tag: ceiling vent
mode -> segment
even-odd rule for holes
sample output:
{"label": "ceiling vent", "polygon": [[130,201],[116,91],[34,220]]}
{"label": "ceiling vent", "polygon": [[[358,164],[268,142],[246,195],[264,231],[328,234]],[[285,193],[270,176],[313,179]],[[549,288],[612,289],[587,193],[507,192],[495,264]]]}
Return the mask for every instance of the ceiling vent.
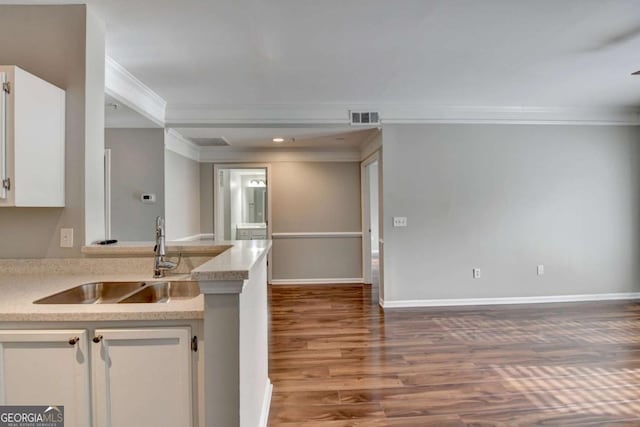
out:
{"label": "ceiling vent", "polygon": [[351,125],[380,125],[380,119],[379,112],[364,112],[350,111],[350,115]]}
{"label": "ceiling vent", "polygon": [[217,147],[228,146],[231,144],[223,137],[213,137],[209,138],[189,138],[195,144],[202,147]]}

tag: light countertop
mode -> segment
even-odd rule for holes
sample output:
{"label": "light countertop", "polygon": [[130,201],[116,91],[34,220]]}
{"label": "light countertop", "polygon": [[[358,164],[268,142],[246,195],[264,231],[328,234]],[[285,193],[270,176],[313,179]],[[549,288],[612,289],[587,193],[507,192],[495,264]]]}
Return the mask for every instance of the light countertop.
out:
{"label": "light countertop", "polygon": [[[152,274],[141,274],[128,273],[107,275],[85,274],[38,274],[2,275],[0,279],[0,321],[20,322],[27,321],[100,321],[123,320],[162,320],[203,319],[204,300],[203,295],[187,300],[174,300],[167,303],[127,304],[33,304],[33,301],[84,283],[100,281],[153,281]],[[189,280],[189,274],[168,277],[163,280]]]}
{"label": "light countertop", "polygon": [[[111,262],[120,265],[127,265],[117,258],[95,258],[52,260],[0,260],[0,321],[14,322],[29,321],[89,321],[202,319],[204,315],[204,298],[202,294],[192,299],[184,300],[172,300],[166,303],[121,304],[33,304],[33,301],[84,283],[102,281],[151,281],[188,280],[207,281],[215,287],[215,281],[243,281],[248,279],[254,265],[267,254],[272,244],[267,240],[207,242],[183,242],[184,247],[192,247],[191,243],[218,251],[218,255],[206,261],[189,274],[169,274],[163,279],[153,279],[150,261],[149,269],[130,271],[109,268]],[[149,249],[154,244],[146,242],[128,246],[132,250],[131,257],[142,256],[140,251]],[[127,255],[122,246],[118,255]],[[53,273],[49,272],[48,266],[55,266]],[[226,248],[220,254],[220,247]]]}

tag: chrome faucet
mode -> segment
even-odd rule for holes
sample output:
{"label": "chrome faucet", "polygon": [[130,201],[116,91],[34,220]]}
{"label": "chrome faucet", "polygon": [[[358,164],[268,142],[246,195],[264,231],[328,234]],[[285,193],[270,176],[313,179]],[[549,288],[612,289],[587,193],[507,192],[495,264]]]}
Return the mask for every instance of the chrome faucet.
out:
{"label": "chrome faucet", "polygon": [[165,242],[165,238],[164,219],[159,216],[156,219],[156,241],[154,249],[155,256],[154,259],[154,278],[159,278],[164,276],[165,271],[171,270],[176,268],[178,264],[167,260],[165,260],[166,251]]}

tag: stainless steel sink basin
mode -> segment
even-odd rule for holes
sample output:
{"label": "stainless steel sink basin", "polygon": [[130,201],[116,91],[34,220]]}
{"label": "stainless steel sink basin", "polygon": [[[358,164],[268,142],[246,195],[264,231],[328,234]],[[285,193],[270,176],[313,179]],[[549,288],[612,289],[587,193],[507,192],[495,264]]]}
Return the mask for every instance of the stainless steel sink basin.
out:
{"label": "stainless steel sink basin", "polygon": [[200,295],[199,283],[188,281],[141,282],[104,282],[86,283],[34,301],[34,304],[97,304],[120,303],[165,303],[173,300],[190,299]]}
{"label": "stainless steel sink basin", "polygon": [[148,282],[97,282],[83,284],[60,292],[35,301],[34,304],[75,304],[116,303],[124,297],[135,291],[143,288]]}
{"label": "stainless steel sink basin", "polygon": [[200,294],[200,289],[197,282],[187,281],[174,281],[172,282],[150,282],[144,287],[119,301],[121,303],[165,303],[174,300],[182,300],[194,298]]}

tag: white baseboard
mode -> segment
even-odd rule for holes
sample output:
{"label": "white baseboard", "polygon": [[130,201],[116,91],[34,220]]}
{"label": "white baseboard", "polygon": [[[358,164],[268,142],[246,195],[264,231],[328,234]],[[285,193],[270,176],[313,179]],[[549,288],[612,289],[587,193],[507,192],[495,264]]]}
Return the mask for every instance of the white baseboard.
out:
{"label": "white baseboard", "polygon": [[261,412],[259,427],[267,427],[268,423],[269,414],[273,388],[273,385],[269,379],[268,379],[265,387],[262,407]]}
{"label": "white baseboard", "polygon": [[577,302],[640,299],[640,293],[609,293],[605,294],[560,295],[552,296],[511,297],[487,298],[449,299],[409,300],[386,301],[381,298],[380,305],[384,308],[432,307],[455,306],[492,305],[519,304],[550,303],[565,302]]}
{"label": "white baseboard", "polygon": [[361,277],[357,278],[332,278],[310,279],[272,279],[271,282],[272,285],[308,285],[331,284],[359,284],[364,283],[364,279]]}

